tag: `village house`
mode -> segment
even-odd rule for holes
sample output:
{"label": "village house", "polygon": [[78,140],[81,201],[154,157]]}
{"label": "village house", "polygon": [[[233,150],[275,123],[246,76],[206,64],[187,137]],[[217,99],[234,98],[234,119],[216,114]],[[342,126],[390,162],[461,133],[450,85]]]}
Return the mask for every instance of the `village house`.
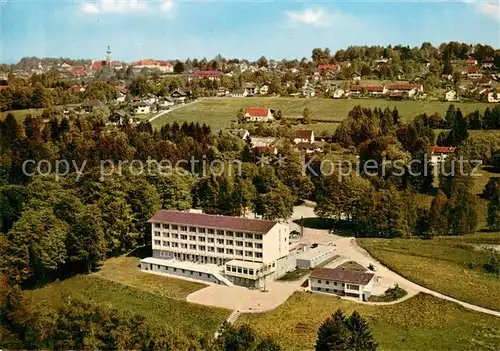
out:
{"label": "village house", "polygon": [[164,110],[169,108],[175,105],[175,100],[171,97],[165,97],[160,99],[159,98],[158,104],[159,108]]}
{"label": "village house", "polygon": [[269,85],[265,84],[263,85],[259,88],[259,91],[260,95],[267,95],[269,91]]}
{"label": "village house", "polygon": [[431,162],[430,162],[433,166],[441,163],[445,161],[447,157],[455,152],[456,148],[456,147],[433,146],[432,146],[431,151]]}
{"label": "village house", "polygon": [[467,78],[471,80],[483,78],[483,74],[478,72],[477,68],[475,67],[469,67],[467,70]]}
{"label": "village house", "polygon": [[250,134],[248,130],[244,129],[238,129],[236,130],[232,130],[231,133],[236,136],[237,136],[241,139],[246,141],[249,136],[250,138]]}
{"label": "village house", "polygon": [[278,152],[276,147],[271,145],[269,146],[254,146],[253,149],[255,151],[262,154],[262,153],[276,155]]}
{"label": "village house", "polygon": [[218,80],[216,81],[220,80],[223,75],[223,73],[219,71],[196,71],[192,73],[188,79],[189,81],[194,78],[201,79]]}
{"label": "village house", "polygon": [[488,58],[484,60],[483,59],[481,66],[481,67],[485,69],[489,69],[493,68],[494,64],[494,59],[492,58]]}
{"label": "village house", "polygon": [[71,75],[75,77],[85,77],[88,75],[88,71],[87,67],[83,66],[75,66],[70,69],[70,71]]}
{"label": "village house", "polygon": [[470,66],[474,66],[477,65],[478,61],[473,58],[470,58],[466,59],[465,63]]}
{"label": "village house", "polygon": [[250,122],[266,122],[274,120],[273,112],[275,112],[273,110],[269,108],[264,108],[252,107],[250,108],[246,108],[244,118],[245,116],[245,121]]}
{"label": "village house", "polygon": [[336,99],[344,97],[346,93],[344,89],[338,88],[333,91],[332,97]]}
{"label": "village house", "polygon": [[244,89],[237,89],[239,90],[235,90],[231,93],[231,97],[239,98],[248,96],[248,91]]}
{"label": "village house", "polygon": [[187,96],[187,94],[181,89],[176,89],[175,91],[171,93],[171,98],[173,98],[175,102],[182,103],[184,103]]}
{"label": "village house", "polygon": [[257,84],[252,82],[247,82],[242,85],[242,88],[246,93],[245,97],[246,96],[251,96],[255,95],[259,93],[259,90]]}
{"label": "village house", "polygon": [[349,90],[348,95],[351,96],[357,97],[361,95],[362,87],[359,85],[351,85],[349,88]]}
{"label": "village house", "polygon": [[218,90],[217,96],[220,97],[225,97],[230,95],[230,93],[229,89],[228,89],[224,87],[220,87]]}
{"label": "village house", "polygon": [[411,98],[416,97],[419,93],[423,93],[423,85],[419,84],[392,84],[387,87],[388,92],[393,95],[391,96],[394,97],[399,97],[399,94],[393,94],[395,93],[402,93],[402,96],[405,97]]}
{"label": "village house", "polygon": [[134,113],[135,115],[146,114],[153,112],[154,108],[149,102],[143,101],[139,101],[134,104]]}
{"label": "village house", "polygon": [[351,76],[352,80],[355,81],[360,81],[361,79],[362,78],[360,73],[358,72],[354,72]]}
{"label": "village house", "polygon": [[446,101],[451,102],[458,101],[458,95],[456,91],[454,90],[449,90],[449,91],[445,93],[445,99]]}
{"label": "village house", "polygon": [[339,268],[329,269],[331,268],[316,268],[311,272],[309,279],[309,285],[312,292],[322,292],[356,298],[362,301],[366,301],[371,295],[375,281],[373,273],[362,272],[357,270],[351,270]]}
{"label": "village house", "polygon": [[314,132],[311,130],[297,130],[296,132],[295,130],[294,143],[297,144],[303,142],[312,144],[313,143],[315,142],[314,136]]}
{"label": "village house", "polygon": [[313,84],[306,80],[305,84],[304,85],[301,90],[303,96],[308,98],[313,97],[316,95],[316,90]]}
{"label": "village house", "polygon": [[490,103],[496,103],[500,102],[500,93],[493,91],[488,91],[487,97],[487,101]]}
{"label": "village house", "polygon": [[152,59],[143,59],[133,64],[133,66],[134,70],[139,71],[143,69],[157,70],[161,72],[162,73],[173,73],[173,66],[170,62],[166,61],[159,61]]}
{"label": "village house", "polygon": [[333,64],[325,64],[321,65],[318,65],[318,71],[321,72],[325,71],[326,72],[337,72],[340,70],[340,66]]}
{"label": "village house", "polygon": [[105,106],[105,104],[99,100],[85,100],[81,105],[81,107],[85,113],[92,113],[94,112],[96,108],[101,108]]}
{"label": "village house", "polygon": [[384,86],[366,86],[364,88],[366,92],[369,96],[381,96],[387,94],[388,89]]}
{"label": "village house", "polygon": [[60,69],[65,70],[70,70],[72,67],[73,66],[66,61],[63,61],[59,66]]}

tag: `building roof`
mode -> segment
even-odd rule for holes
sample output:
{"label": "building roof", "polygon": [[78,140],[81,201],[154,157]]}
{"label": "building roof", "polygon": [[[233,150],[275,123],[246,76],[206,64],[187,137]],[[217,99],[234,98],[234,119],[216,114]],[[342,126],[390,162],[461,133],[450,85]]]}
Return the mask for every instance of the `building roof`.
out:
{"label": "building roof", "polygon": [[467,70],[467,73],[471,74],[472,73],[476,73],[478,72],[477,68],[473,67],[469,67]]}
{"label": "building roof", "polygon": [[383,92],[384,90],[384,86],[367,86],[365,87],[366,91],[371,92]]}
{"label": "building roof", "polygon": [[341,282],[354,284],[365,285],[369,283],[373,278],[374,274],[370,273],[366,273],[357,271],[353,271],[335,268],[336,269],[324,268],[318,268],[314,269],[310,276],[310,278],[330,280]]}
{"label": "building roof", "polygon": [[248,116],[259,117],[267,117],[269,113],[270,108],[265,108],[249,107],[251,108],[246,108],[245,113],[246,114],[250,115]]}
{"label": "building roof", "polygon": [[392,84],[388,86],[389,91],[390,90],[406,90],[419,89],[421,85],[417,84]]}
{"label": "building roof", "polygon": [[208,77],[220,77],[224,74],[222,72],[218,71],[197,71],[192,73],[193,76],[201,78]]}
{"label": "building roof", "polygon": [[218,229],[226,229],[240,231],[259,233],[265,234],[278,223],[276,221],[262,220],[225,216],[202,214],[168,210],[161,210],[148,220],[149,224],[155,222],[176,224],[181,225],[206,227]]}
{"label": "building roof", "polygon": [[456,147],[435,146],[434,146],[433,146],[431,150],[431,153],[435,154],[436,153],[454,153],[456,149]]}
{"label": "building roof", "polygon": [[313,134],[313,131],[311,130],[297,130],[295,133],[295,138],[299,138],[304,139],[304,138],[309,139],[311,139]]}
{"label": "building roof", "polygon": [[338,68],[338,66],[333,64],[324,64],[322,65],[318,65],[318,70],[337,70]]}
{"label": "building roof", "polygon": [[333,246],[323,245],[318,245],[317,247],[307,250],[297,255],[297,259],[306,260],[312,260],[327,253],[332,253],[336,250]]}
{"label": "building roof", "polygon": [[334,268],[340,269],[354,271],[366,272],[367,270],[367,268],[354,261],[348,261]]}
{"label": "building roof", "polygon": [[359,85],[351,85],[349,89],[351,91],[361,91],[362,87]]}

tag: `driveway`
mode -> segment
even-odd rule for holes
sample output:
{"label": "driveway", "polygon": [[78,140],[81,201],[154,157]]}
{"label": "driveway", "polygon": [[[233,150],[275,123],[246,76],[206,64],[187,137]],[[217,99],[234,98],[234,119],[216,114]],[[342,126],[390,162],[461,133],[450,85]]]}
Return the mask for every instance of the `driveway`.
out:
{"label": "driveway", "polygon": [[158,118],[171,112],[189,105],[196,103],[200,100],[202,100],[203,99],[198,99],[191,102],[186,103],[184,104],[178,105],[170,109],[162,111],[149,119],[148,122],[152,122]]}
{"label": "driveway", "polygon": [[286,301],[295,291],[299,289],[301,284],[306,279],[305,277],[299,281],[290,282],[280,281],[268,282],[266,288],[266,293],[258,289],[249,289],[238,286],[210,285],[187,296],[186,300],[189,302],[212,306],[220,307],[237,311],[241,313],[255,313],[273,310]]}

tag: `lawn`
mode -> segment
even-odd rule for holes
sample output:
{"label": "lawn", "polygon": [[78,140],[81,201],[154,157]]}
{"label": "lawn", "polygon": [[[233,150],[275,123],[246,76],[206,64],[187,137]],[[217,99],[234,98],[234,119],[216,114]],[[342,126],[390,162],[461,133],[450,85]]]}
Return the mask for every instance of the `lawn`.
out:
{"label": "lawn", "polygon": [[135,257],[123,257],[112,258],[107,260],[99,272],[94,275],[122,284],[157,294],[164,297],[183,300],[191,293],[208,286],[204,284],[146,273],[140,271],[139,266],[140,259]]}
{"label": "lawn", "polygon": [[[157,119],[152,123],[154,127],[160,127],[164,124],[168,123],[189,121],[202,123],[206,123],[216,130],[227,128],[236,122],[236,115],[241,108],[250,107],[267,107],[283,111],[283,118],[295,119],[301,115],[305,107],[309,108],[312,119],[321,121],[326,120],[338,123],[343,120],[354,106],[389,108],[397,107],[401,116],[408,121],[418,114],[423,113],[433,114],[438,111],[443,117],[450,103],[435,101],[431,102],[417,101],[391,101],[379,99],[342,99],[338,100],[323,98],[312,98],[308,99],[302,98],[252,97],[250,98],[206,98],[195,103],[179,109]],[[455,103],[456,106],[461,108],[464,114],[478,109],[482,111],[489,105],[486,103]],[[329,130],[330,124],[333,131],[336,127],[336,123],[319,123],[308,125],[308,129],[316,127],[322,130]]]}
{"label": "lawn", "polygon": [[39,116],[43,113],[43,109],[26,109],[24,110],[20,110],[4,111],[0,112],[0,120],[2,120],[6,117],[8,113],[12,113],[18,122],[23,122],[27,114],[31,114],[33,116]]}
{"label": "lawn", "polygon": [[428,288],[469,303],[495,310],[500,311],[500,279],[484,271],[482,267],[494,254],[488,250],[480,250],[474,247],[475,244],[500,244],[500,233],[478,233],[470,236],[437,238],[432,240],[410,239],[358,239],[359,244],[363,247],[374,257],[380,261],[386,266],[412,281]]}
{"label": "lawn", "polygon": [[261,333],[270,335],[278,339],[285,350],[312,350],[317,336],[317,330],[323,321],[339,308],[348,313],[357,310],[368,320],[375,340],[379,345],[379,350],[498,350],[500,346],[500,320],[496,317],[468,310],[454,303],[438,299],[430,295],[420,294],[401,303],[392,305],[378,306],[365,305],[331,296],[314,293],[296,292],[282,305],[272,311],[260,314],[246,314],[241,316],[237,323],[248,323]]}
{"label": "lawn", "polygon": [[[160,293],[156,293],[157,289],[149,292],[140,288],[136,288],[96,276],[89,276],[81,275],[65,280],[52,283],[43,288],[25,292],[31,299],[33,303],[39,304],[45,302],[55,307],[62,302],[62,296],[78,297],[115,308],[119,310],[141,315],[145,317],[151,322],[184,332],[190,331],[197,332],[207,335],[212,335],[229,315],[230,311],[219,308],[215,308],[189,303],[185,301],[166,297],[161,292],[164,288],[160,288]],[[144,283],[135,283],[139,286]]]}

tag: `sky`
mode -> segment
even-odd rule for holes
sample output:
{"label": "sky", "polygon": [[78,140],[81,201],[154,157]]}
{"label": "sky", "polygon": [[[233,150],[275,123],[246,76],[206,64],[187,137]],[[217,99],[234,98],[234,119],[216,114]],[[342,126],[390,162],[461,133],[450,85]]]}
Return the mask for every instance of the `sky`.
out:
{"label": "sky", "polygon": [[500,49],[500,0],[479,0],[381,1],[323,0],[315,1],[275,0],[91,0],[0,0],[0,63],[14,63],[26,56],[104,59],[107,46],[111,46],[113,59],[128,62],[146,58],[162,60],[194,58],[212,58],[219,54],[227,58],[245,58],[254,60],[263,55],[270,59],[310,57],[313,47],[329,48],[333,51],[352,45],[419,45],[426,40],[438,46],[442,42],[453,41],[488,44]]}

